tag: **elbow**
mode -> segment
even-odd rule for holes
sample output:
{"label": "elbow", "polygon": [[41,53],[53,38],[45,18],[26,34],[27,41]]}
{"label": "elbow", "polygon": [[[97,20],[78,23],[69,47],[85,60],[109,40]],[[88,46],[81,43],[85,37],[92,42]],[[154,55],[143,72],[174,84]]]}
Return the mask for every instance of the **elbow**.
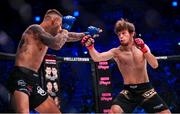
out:
{"label": "elbow", "polygon": [[159,65],[158,62],[152,65],[152,67],[153,69],[157,69]]}
{"label": "elbow", "polygon": [[53,46],[53,49],[55,50],[59,50],[63,47],[57,44]]}
{"label": "elbow", "polygon": [[158,65],[153,65],[153,69],[157,69],[158,67]]}
{"label": "elbow", "polygon": [[97,57],[92,57],[92,60],[95,62],[100,62],[101,60]]}
{"label": "elbow", "polygon": [[96,58],[92,58],[94,62],[98,62],[100,61]]}
{"label": "elbow", "polygon": [[56,46],[58,47],[53,47],[54,50],[60,50],[60,47]]}

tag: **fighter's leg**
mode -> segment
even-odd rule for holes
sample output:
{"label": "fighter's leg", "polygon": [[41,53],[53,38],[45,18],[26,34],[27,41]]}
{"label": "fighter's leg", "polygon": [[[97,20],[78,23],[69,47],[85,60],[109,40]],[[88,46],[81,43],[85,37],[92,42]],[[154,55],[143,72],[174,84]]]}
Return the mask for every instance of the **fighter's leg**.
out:
{"label": "fighter's leg", "polygon": [[115,113],[122,113],[126,112],[124,113],[129,113],[133,112],[133,111],[137,105],[136,101],[135,103],[134,100],[134,99],[131,93],[127,90],[122,90],[118,96],[114,99],[112,104],[113,104],[111,107],[111,112],[112,114]]}
{"label": "fighter's leg", "polygon": [[148,113],[167,113],[167,114],[171,113],[170,110],[169,110],[167,105],[157,93],[154,89],[151,89],[147,91],[143,94],[142,93],[143,99],[141,106],[145,109],[145,111]]}
{"label": "fighter's leg", "polygon": [[124,112],[122,108],[118,105],[112,105],[111,108],[110,114],[119,113],[123,113]]}
{"label": "fighter's leg", "polygon": [[164,110],[160,112],[156,113],[159,114],[171,114],[170,110],[169,109],[165,109],[167,110]]}
{"label": "fighter's leg", "polygon": [[27,113],[25,114],[29,113],[29,96],[23,92],[22,92],[15,90],[13,94],[12,96],[11,94],[11,104],[14,110],[18,113]]}
{"label": "fighter's leg", "polygon": [[53,99],[52,99],[49,95],[48,98],[41,104],[37,107],[36,106],[35,110],[41,113],[61,113],[57,106],[56,105]]}
{"label": "fighter's leg", "polygon": [[35,84],[33,87],[32,93],[30,97],[29,96],[30,102],[30,107],[34,109],[38,112],[43,113],[60,113],[60,112],[57,106],[56,105],[54,100],[50,97],[46,91],[41,88],[38,84]]}

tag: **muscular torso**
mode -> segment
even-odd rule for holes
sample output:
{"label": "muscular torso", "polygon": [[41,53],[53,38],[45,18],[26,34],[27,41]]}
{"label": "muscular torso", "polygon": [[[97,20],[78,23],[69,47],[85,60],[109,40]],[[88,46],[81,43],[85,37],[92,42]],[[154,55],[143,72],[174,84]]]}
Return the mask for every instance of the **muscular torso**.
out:
{"label": "muscular torso", "polygon": [[37,72],[40,66],[47,51],[48,47],[53,49],[57,50],[61,49],[63,45],[67,42],[72,42],[79,41],[84,35],[84,33],[79,33],[69,32],[65,30],[61,29],[57,30],[57,34],[53,34],[49,32],[46,32],[51,30],[52,29],[48,27],[50,26],[44,26],[46,27],[42,28],[43,25],[38,25],[34,24],[36,25],[32,25],[26,29],[22,36],[20,43],[17,50],[16,56],[16,60],[15,65],[18,66],[22,66],[33,70]]}
{"label": "muscular torso", "polygon": [[122,75],[124,80],[124,84],[136,84],[140,83],[149,82],[148,76],[146,68],[146,65],[147,63],[144,57],[142,52],[137,48],[134,46],[132,46],[132,48],[128,50],[126,50],[126,51],[120,48],[116,48],[114,51],[114,57],[113,57],[117,64],[120,71]]}
{"label": "muscular torso", "polygon": [[38,35],[28,28],[27,29],[23,34],[19,45],[17,50],[16,57],[15,65],[18,66],[22,66],[28,68],[37,72],[40,66],[47,51],[48,47],[44,44],[42,42],[38,36]]}

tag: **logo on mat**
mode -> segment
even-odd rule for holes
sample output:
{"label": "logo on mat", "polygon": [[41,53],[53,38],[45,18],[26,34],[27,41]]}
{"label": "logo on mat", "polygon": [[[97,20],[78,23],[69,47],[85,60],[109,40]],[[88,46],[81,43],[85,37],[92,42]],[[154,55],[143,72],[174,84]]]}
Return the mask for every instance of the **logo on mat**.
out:
{"label": "logo on mat", "polygon": [[23,80],[18,80],[17,84],[18,82],[18,85],[22,86],[26,86],[26,82]]}
{"label": "logo on mat", "polygon": [[38,92],[41,96],[45,96],[46,94],[46,92],[39,86],[37,86],[37,94]]}

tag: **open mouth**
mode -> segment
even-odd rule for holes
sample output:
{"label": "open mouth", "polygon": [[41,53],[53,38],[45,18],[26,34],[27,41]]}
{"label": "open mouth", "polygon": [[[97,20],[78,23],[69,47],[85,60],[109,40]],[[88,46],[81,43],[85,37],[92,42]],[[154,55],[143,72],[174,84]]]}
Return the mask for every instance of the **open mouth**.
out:
{"label": "open mouth", "polygon": [[124,40],[120,40],[120,42],[124,42]]}

